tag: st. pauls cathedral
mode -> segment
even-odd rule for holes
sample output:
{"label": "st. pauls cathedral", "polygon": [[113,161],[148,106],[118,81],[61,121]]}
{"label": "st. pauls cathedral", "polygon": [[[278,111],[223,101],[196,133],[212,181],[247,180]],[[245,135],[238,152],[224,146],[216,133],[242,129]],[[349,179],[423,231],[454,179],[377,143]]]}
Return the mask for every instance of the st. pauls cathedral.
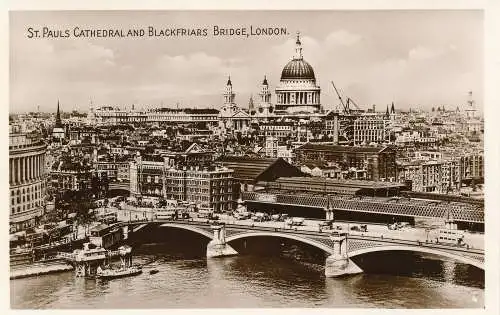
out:
{"label": "st. pauls cathedral", "polygon": [[321,104],[321,88],[317,84],[313,67],[304,59],[302,51],[302,46],[299,32],[296,38],[295,56],[283,67],[279,84],[275,89],[276,101],[274,105],[271,100],[271,90],[266,76],[264,76],[256,102],[251,97],[247,111],[241,108],[235,104],[235,95],[231,78],[229,77],[223,94],[224,100],[220,113],[220,126],[224,132],[233,131],[246,133],[252,121],[257,122],[271,120],[276,120],[306,118],[309,119],[313,116],[320,117],[324,115]]}

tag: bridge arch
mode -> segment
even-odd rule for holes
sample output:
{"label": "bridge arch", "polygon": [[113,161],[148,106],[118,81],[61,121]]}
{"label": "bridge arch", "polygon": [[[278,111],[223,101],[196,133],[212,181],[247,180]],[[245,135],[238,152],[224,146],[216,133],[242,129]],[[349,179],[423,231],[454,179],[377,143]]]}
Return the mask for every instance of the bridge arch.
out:
{"label": "bridge arch", "polygon": [[353,257],[369,253],[387,251],[408,251],[424,253],[447,257],[466,264],[472,265],[480,269],[484,270],[485,268],[484,263],[474,259],[458,254],[448,252],[442,250],[419,246],[401,245],[388,245],[384,246],[378,246],[367,248],[351,251],[348,254],[349,257]]}
{"label": "bridge arch", "polygon": [[313,246],[320,249],[329,254],[333,254],[333,249],[325,244],[314,240],[296,235],[284,233],[276,232],[262,232],[251,232],[239,233],[226,238],[226,242],[230,242],[236,240],[245,238],[262,236],[269,237],[276,237],[294,240],[300,242]]}
{"label": "bridge arch", "polygon": [[195,226],[187,225],[183,224],[171,223],[163,223],[159,226],[162,227],[169,227],[176,228],[180,229],[187,230],[200,234],[210,239],[210,240],[213,239],[213,233],[211,233],[203,229],[199,228]]}

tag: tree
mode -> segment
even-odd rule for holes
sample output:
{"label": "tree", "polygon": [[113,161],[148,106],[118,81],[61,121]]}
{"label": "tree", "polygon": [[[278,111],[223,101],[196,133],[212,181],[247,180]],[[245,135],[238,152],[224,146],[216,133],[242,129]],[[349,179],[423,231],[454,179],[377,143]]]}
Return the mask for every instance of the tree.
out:
{"label": "tree", "polygon": [[88,230],[90,226],[91,223],[95,221],[95,214],[93,211],[89,211],[94,208],[94,204],[89,200],[91,199],[84,198],[86,199],[82,199],[77,202],[73,203],[72,207],[73,206],[76,213],[76,220],[78,225],[80,225],[84,226],[85,232],[85,238],[88,234]]}

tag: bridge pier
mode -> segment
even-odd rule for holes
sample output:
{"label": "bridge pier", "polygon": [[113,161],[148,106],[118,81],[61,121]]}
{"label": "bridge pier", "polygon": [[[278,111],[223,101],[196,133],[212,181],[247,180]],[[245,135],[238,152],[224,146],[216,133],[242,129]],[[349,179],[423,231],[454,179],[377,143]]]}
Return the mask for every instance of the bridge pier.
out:
{"label": "bridge pier", "polygon": [[326,209],[325,212],[326,216],[326,220],[334,220],[334,211],[331,209]]}
{"label": "bridge pier", "polygon": [[208,243],[207,248],[207,258],[223,257],[228,256],[233,256],[239,254],[226,242],[225,231],[225,225],[215,225],[211,226],[214,232],[214,236],[212,240]]}
{"label": "bridge pier", "polygon": [[332,255],[328,256],[325,262],[325,277],[336,277],[345,275],[352,274],[362,273],[364,271],[358,266],[348,257],[347,252],[347,233],[340,233],[337,235],[333,235],[329,237],[333,242],[334,246]]}
{"label": "bridge pier", "polygon": [[124,240],[127,240],[129,237],[129,227],[130,226],[126,225],[122,227],[122,231]]}

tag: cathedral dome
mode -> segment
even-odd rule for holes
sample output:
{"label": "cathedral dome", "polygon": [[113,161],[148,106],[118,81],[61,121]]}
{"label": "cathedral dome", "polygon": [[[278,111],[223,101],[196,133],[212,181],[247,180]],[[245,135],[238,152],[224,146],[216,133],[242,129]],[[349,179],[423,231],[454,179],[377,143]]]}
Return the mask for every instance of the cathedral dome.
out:
{"label": "cathedral dome", "polygon": [[311,80],[315,81],[315,76],[314,71],[311,65],[307,62],[301,58],[295,58],[287,63],[283,69],[281,76],[281,80],[292,80],[290,79],[299,80]]}

